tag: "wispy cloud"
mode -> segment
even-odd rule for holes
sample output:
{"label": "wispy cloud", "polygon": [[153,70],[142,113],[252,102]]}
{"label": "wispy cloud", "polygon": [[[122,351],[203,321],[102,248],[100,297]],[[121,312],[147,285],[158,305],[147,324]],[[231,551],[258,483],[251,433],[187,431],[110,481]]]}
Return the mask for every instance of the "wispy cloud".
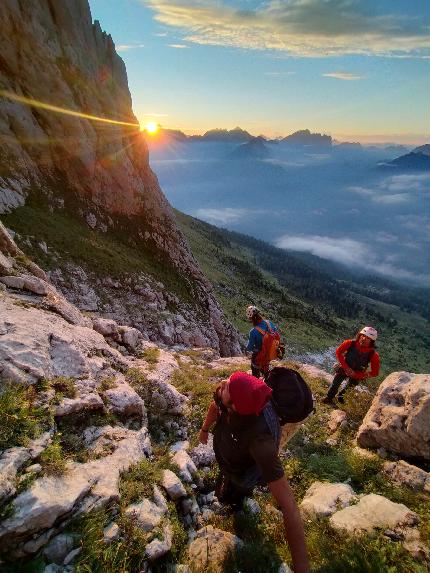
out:
{"label": "wispy cloud", "polygon": [[146,46],[143,44],[124,44],[116,46],[116,50],[117,52],[121,52],[130,51],[131,50],[144,48]]}
{"label": "wispy cloud", "polygon": [[327,77],[337,79],[348,81],[352,81],[361,80],[365,78],[365,76],[362,76],[355,74],[347,72],[337,71],[339,72],[330,72],[322,74],[323,77]]}
{"label": "wispy cloud", "polygon": [[263,75],[274,77],[283,77],[293,75],[295,75],[296,72],[292,71],[273,71],[269,72],[265,72],[265,74]]}
{"label": "wispy cloud", "polygon": [[168,48],[169,47],[176,49],[187,49],[188,47],[187,45],[181,44],[168,44]]}
{"label": "wispy cloud", "polygon": [[394,204],[405,203],[409,202],[411,198],[410,194],[406,193],[399,193],[395,194],[378,195],[373,197],[373,201],[378,203],[390,205],[388,204]]}
{"label": "wispy cloud", "polygon": [[154,10],[156,21],[183,31],[184,40],[200,44],[229,46],[238,48],[279,51],[301,56],[321,56],[347,54],[367,54],[426,57],[430,54],[429,22],[424,18],[415,18],[384,11],[374,3],[357,0],[305,0],[268,0],[255,9],[244,10],[233,7],[225,0],[145,0],[145,4]]}
{"label": "wispy cloud", "polygon": [[202,208],[195,211],[195,216],[204,220],[210,223],[225,225],[237,222],[250,216],[252,212],[251,210],[244,208],[223,208],[219,209],[213,208]]}

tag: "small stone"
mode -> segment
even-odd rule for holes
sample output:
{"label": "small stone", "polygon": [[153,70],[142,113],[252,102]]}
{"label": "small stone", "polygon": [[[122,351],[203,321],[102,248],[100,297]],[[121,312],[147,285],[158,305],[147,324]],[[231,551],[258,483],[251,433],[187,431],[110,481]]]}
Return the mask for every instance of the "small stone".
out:
{"label": "small stone", "polygon": [[285,563],[282,563],[279,568],[277,573],[293,573],[292,569]]}
{"label": "small stone", "polygon": [[66,557],[73,549],[75,545],[75,541],[73,536],[69,534],[59,534],[51,540],[44,550],[44,556],[50,561],[59,565],[63,563]]}
{"label": "small stone", "polygon": [[120,529],[118,525],[114,522],[112,522],[103,530],[104,539],[103,539],[106,544],[109,544],[118,539],[120,535]]}
{"label": "small stone", "polygon": [[42,471],[42,467],[41,464],[35,464],[28,466],[25,470],[26,473],[39,473]]}
{"label": "small stone", "polygon": [[147,557],[152,561],[157,559],[161,557],[167,553],[171,549],[172,545],[172,531],[170,523],[167,523],[163,529],[163,540],[155,539],[148,544],[145,552]]}
{"label": "small stone", "polygon": [[163,486],[170,498],[174,501],[182,497],[186,497],[187,493],[184,486],[180,480],[172,471],[168,470],[164,470],[163,472],[161,485]]}
{"label": "small stone", "polygon": [[81,553],[82,549],[82,548],[79,547],[71,551],[66,557],[63,562],[64,566],[66,566],[73,562],[76,557]]}
{"label": "small stone", "polygon": [[250,513],[254,515],[261,513],[261,509],[257,501],[251,498],[246,498],[244,504],[244,508]]}

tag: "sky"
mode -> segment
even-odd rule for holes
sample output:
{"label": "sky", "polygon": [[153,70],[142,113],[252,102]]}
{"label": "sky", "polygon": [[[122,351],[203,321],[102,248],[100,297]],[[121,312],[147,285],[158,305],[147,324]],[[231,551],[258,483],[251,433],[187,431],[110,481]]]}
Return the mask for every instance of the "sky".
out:
{"label": "sky", "polygon": [[231,129],[239,126],[252,134],[270,137],[284,136],[301,129],[328,134],[341,141],[359,141],[363,143],[390,142],[421,144],[430,142],[430,0],[89,0],[93,18],[99,20],[103,29],[112,35],[118,52],[126,64],[134,112],[142,126],[152,120],[169,129],[179,129],[187,133],[202,133],[213,128]]}

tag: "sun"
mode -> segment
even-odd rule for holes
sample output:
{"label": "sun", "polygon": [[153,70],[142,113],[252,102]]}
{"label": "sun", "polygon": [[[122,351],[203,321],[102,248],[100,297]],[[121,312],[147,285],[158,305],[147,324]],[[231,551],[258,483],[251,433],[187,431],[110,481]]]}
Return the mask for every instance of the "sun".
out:
{"label": "sun", "polygon": [[145,124],[145,129],[147,132],[148,133],[152,135],[158,132],[159,128],[159,126],[154,122],[149,122]]}

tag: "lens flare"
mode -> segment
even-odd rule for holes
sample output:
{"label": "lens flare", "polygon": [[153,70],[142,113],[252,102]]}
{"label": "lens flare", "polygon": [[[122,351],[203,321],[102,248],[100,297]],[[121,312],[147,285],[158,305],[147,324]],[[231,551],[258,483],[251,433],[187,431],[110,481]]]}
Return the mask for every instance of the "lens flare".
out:
{"label": "lens flare", "polygon": [[154,122],[148,122],[145,127],[145,130],[150,134],[154,134],[158,132],[159,126]]}
{"label": "lens flare", "polygon": [[101,117],[61,107],[15,94],[11,92],[0,90],[0,96],[4,97],[17,102],[30,106],[54,112],[99,122],[130,127],[140,128],[139,123],[133,123]]}

